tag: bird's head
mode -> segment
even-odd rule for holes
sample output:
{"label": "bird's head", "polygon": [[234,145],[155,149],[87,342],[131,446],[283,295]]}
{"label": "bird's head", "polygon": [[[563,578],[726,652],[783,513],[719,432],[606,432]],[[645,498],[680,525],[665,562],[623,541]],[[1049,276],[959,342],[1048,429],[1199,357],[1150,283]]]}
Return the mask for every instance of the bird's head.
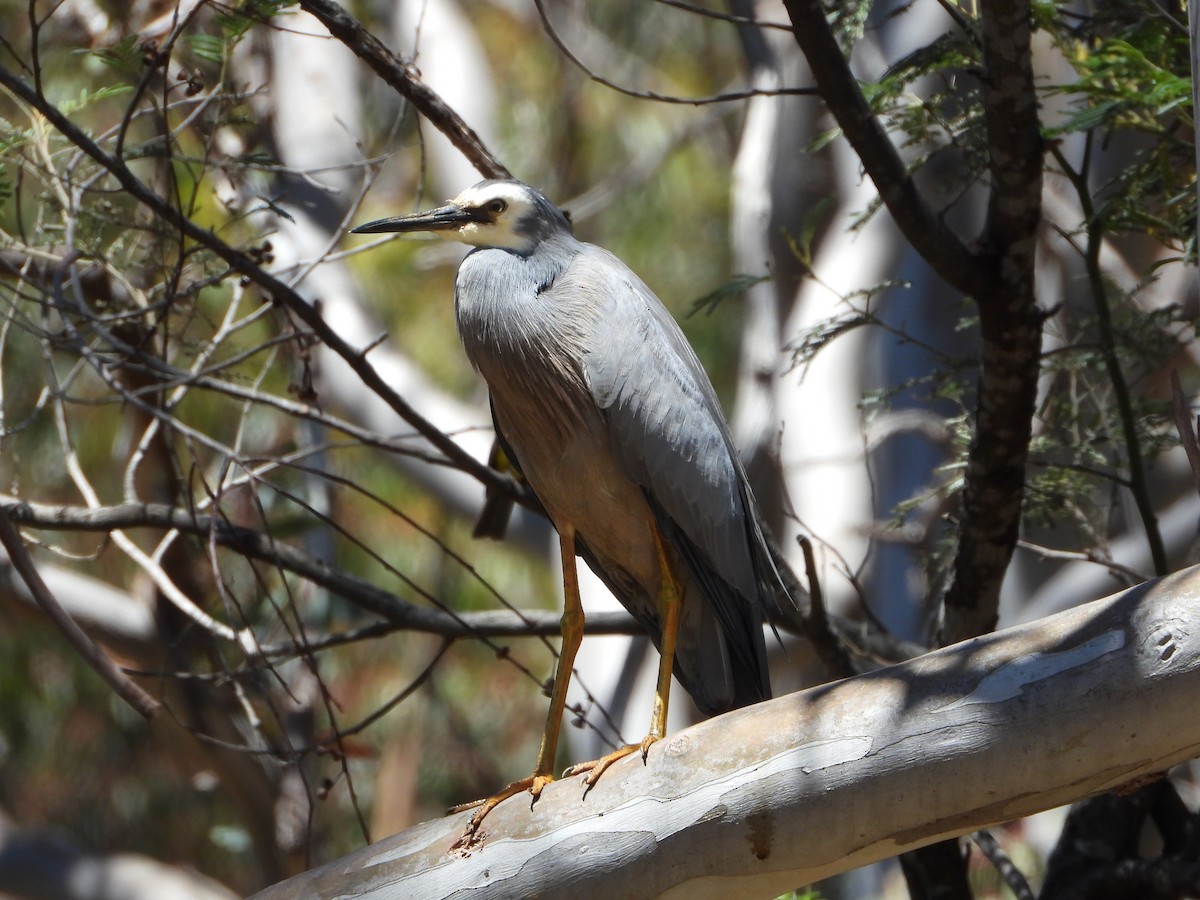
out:
{"label": "bird's head", "polygon": [[571,234],[571,227],[565,215],[539,192],[525,184],[512,180],[487,180],[468,188],[446,205],[425,212],[377,220],[352,229],[352,233],[363,234],[427,231],[477,247],[503,249],[522,254],[532,252],[539,242],[556,234]]}

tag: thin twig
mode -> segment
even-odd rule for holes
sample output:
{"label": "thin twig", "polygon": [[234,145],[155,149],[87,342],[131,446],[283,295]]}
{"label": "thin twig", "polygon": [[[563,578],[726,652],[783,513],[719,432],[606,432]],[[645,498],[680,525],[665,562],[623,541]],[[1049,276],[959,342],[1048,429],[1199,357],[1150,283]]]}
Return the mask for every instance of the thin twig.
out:
{"label": "thin twig", "polygon": [[422,80],[415,66],[397,56],[341,7],[330,0],[300,0],[299,6],[323,23],[332,35],[375,71],[382,79],[410,102],[435,127],[487,178],[510,178],[510,172],[486,147],[475,131]]}
{"label": "thin twig", "polygon": [[790,23],[770,21],[743,15],[724,13],[679,0],[654,0],[659,4],[697,15],[734,24],[753,26],[759,28],[780,30],[790,32],[792,28]]}
{"label": "thin twig", "polygon": [[429,679],[438,663],[454,642],[453,638],[444,638],[438,649],[424,669],[404,688],[374,711],[354,725],[347,728],[338,728],[335,739],[340,742],[344,738],[359,734],[410,696]]}
{"label": "thin twig", "polygon": [[0,506],[0,542],[7,552],[12,566],[22,578],[36,602],[83,658],[117,694],[144,718],[152,720],[162,705],[136,684],[101,650],[60,605],[41,577],[16,529],[4,509]]}
{"label": "thin twig", "polygon": [[1195,486],[1200,492],[1200,448],[1198,444],[1192,416],[1182,389],[1177,371],[1172,370],[1170,377],[1173,413],[1177,430],[1192,471]]}
{"label": "thin twig", "polygon": [[996,868],[1004,882],[1017,900],[1035,900],[1035,895],[1023,873],[1019,870],[1002,848],[990,831],[982,830],[970,834],[970,839],[988,858]]}
{"label": "thin twig", "polygon": [[298,318],[328,347],[345,360],[365,385],[459,468],[485,484],[507,489],[509,480],[472,456],[421,415],[393,389],[361,353],[324,321],[319,311],[293,289],[262,268],[248,255],[227,244],[213,232],[199,225],[141,181],[126,164],[103,149],[41,94],[6,68],[0,65],[0,84],[39,112],[44,119],[84,153],[110,173],[127,193],[187,238],[195,241],[222,259],[233,271],[243,275]]}
{"label": "thin twig", "polygon": [[[399,629],[437,634],[448,637],[512,637],[560,635],[561,628],[558,614],[548,610],[529,610],[516,614],[504,611],[453,613],[410,603],[367,581],[333,567],[293,546],[217,516],[194,515],[185,509],[154,503],[128,503],[105,507],[55,506],[26,502],[11,496],[0,495],[0,507],[15,523],[39,529],[107,532],[138,527],[173,529],[214,540],[216,544],[298,575],[367,610],[376,613]],[[624,612],[598,613],[589,614],[586,627],[588,634],[640,634],[642,629]]]}
{"label": "thin twig", "polygon": [[806,535],[798,535],[797,540],[804,557],[809,587],[810,611],[806,626],[811,641],[834,679],[856,675],[857,671],[845,645],[833,631],[826,610],[811,541]]}
{"label": "thin twig", "polygon": [[1017,543],[1018,547],[1032,552],[1046,559],[1057,559],[1091,563],[1105,567],[1114,575],[1131,585],[1146,581],[1151,577],[1104,556],[1093,550],[1083,551],[1060,550],[1043,546],[1021,538]]}
{"label": "thin twig", "polygon": [[1050,152],[1076,191],[1087,227],[1084,260],[1100,338],[1100,350],[1113,391],[1126,457],[1131,493],[1144,528],[1156,575],[1165,575],[1169,569],[1166,551],[1149,487],[1138,427],[1138,419],[1128,381],[1123,370],[1117,350],[1117,337],[1109,300],[1107,283],[1100,261],[1104,221],[1094,207],[1090,185],[1085,174],[1071,166],[1060,148],[1049,144]]}
{"label": "thin twig", "polygon": [[758,96],[787,96],[791,95],[816,96],[820,91],[815,87],[778,88],[773,90],[752,89],[722,93],[703,97],[682,97],[650,91],[641,91],[629,88],[596,73],[577,57],[552,25],[544,6],[544,0],[534,0],[545,30],[551,40],[569,61],[586,74],[589,79],[629,97],[670,104],[697,106],[743,100]]}

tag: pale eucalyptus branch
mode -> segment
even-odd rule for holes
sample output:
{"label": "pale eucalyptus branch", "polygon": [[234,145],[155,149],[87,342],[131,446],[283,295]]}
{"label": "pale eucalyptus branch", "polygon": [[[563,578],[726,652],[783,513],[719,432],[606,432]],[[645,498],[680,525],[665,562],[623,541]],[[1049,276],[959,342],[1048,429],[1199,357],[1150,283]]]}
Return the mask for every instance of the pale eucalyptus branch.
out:
{"label": "pale eucalyptus branch", "polygon": [[478,843],[464,848],[459,843],[468,813],[433,820],[262,891],[255,900],[451,896],[469,891],[478,900],[518,896],[568,896],[575,900],[621,896],[768,897],[919,847],[1127,785],[1156,779],[1174,765],[1200,755],[1200,721],[1192,710],[1200,679],[1200,568],[1195,567],[1036,622],[975,638],[883,670],[751,706],[702,723],[652,745],[645,763],[636,755],[619,762],[585,796],[580,776],[547,786],[536,805],[516,796],[490,813]]}

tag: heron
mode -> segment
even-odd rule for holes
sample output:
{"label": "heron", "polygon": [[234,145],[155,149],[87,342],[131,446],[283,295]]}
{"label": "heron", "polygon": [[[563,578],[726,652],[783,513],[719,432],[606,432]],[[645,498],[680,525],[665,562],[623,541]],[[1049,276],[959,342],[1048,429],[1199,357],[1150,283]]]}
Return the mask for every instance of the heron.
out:
{"label": "heron", "polygon": [[430,232],[473,246],[458,268],[455,292],[456,324],[466,355],[487,384],[498,443],[542,505],[559,536],[564,594],[562,641],[547,719],[533,773],[478,804],[464,835],[470,842],[487,814],[503,801],[527,790],[535,801],[554,777],[554,764],[570,675],[585,628],[575,558],[580,555],[653,639],[661,655],[651,720],[645,739],[566,770],[564,778],[585,773],[585,794],[615,761],[639,751],[645,761],[651,746],[665,736],[672,673],[707,716],[771,698],[763,622],[786,589],[772,558],[758,510],[710,379],[673,317],[637,275],[611,252],[577,239],[567,216],[538,190],[515,180],[481,181],[437,209],[373,221],[352,230],[359,234]]}

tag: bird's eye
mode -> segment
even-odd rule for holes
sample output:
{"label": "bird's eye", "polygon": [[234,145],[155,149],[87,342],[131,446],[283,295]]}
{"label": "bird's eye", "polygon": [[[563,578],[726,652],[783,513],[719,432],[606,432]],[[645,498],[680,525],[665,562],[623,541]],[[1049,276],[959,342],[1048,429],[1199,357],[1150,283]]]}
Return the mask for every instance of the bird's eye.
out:
{"label": "bird's eye", "polygon": [[502,214],[508,207],[507,203],[502,199],[495,199],[487,204],[486,208],[489,213],[496,215]]}

